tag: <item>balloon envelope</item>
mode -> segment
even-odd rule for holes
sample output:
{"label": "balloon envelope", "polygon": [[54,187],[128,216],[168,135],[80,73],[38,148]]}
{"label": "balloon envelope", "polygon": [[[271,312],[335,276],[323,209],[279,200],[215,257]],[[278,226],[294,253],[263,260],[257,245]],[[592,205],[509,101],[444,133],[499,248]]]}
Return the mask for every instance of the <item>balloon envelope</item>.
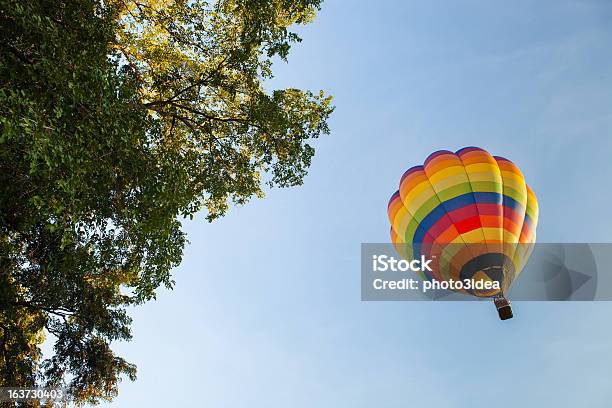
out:
{"label": "balloon envelope", "polygon": [[391,197],[388,207],[388,214],[391,225],[391,239],[400,255],[406,259],[416,258],[424,254],[434,259],[432,271],[424,271],[421,276],[426,279],[445,280],[463,280],[499,282],[499,289],[462,289],[458,291],[486,297],[506,293],[510,285],[526,264],[535,242],[538,217],[538,206],[536,196],[526,183],[522,173],[513,162],[476,147],[467,147],[454,152],[443,150],[432,153],[423,164],[408,169],[401,178],[399,188]]}

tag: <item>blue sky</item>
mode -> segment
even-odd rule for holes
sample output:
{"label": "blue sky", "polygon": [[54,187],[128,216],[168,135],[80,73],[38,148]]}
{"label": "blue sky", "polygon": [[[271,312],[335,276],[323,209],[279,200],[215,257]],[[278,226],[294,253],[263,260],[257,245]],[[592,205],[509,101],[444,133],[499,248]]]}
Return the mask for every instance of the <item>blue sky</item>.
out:
{"label": "blue sky", "polygon": [[119,353],[139,366],[138,382],[124,381],[114,407],[190,406],[219,408],[458,407],[529,407],[552,406],[609,407],[612,358],[611,303],[599,303],[515,302],[515,319],[501,323],[491,303],[360,302],[359,243],[388,241],[387,202],[405,168],[421,163],[431,151],[477,145],[519,164],[540,202],[539,242],[612,242],[612,220],[609,214],[612,146],[612,4],[607,1],[450,1],[344,2],[328,0],[314,23],[299,30],[304,41],[293,48],[288,64],[276,64],[276,78],[267,86],[323,89],[332,94],[337,107],[330,122],[332,134],[315,142],[317,153],[303,187],[269,191],[266,198],[232,210],[225,218],[209,225],[201,215],[185,225],[191,241],[181,266],[174,272],[176,289],[159,293],[158,300],[134,310],[134,341],[115,345]]}

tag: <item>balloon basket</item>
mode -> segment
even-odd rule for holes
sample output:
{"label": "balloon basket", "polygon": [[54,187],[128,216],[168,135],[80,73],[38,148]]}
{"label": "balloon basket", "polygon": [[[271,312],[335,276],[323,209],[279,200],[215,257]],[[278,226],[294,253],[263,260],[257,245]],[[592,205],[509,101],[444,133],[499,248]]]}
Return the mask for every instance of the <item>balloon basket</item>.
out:
{"label": "balloon basket", "polygon": [[512,307],[509,301],[504,297],[499,297],[494,299],[494,303],[498,312],[500,320],[504,320],[511,319],[513,315]]}

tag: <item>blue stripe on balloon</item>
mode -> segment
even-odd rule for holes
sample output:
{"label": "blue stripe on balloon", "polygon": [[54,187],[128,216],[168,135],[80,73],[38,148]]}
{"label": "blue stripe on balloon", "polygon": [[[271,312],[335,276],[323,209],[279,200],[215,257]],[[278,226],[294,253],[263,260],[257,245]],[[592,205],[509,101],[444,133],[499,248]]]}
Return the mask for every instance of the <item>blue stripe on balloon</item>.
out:
{"label": "blue stripe on balloon", "polygon": [[525,214],[524,223],[526,223],[531,230],[532,227],[532,220],[530,216],[526,213]]}
{"label": "blue stripe on balloon", "polygon": [[518,202],[512,198],[508,196],[504,195],[503,198],[503,205],[510,208],[514,210],[518,209],[522,209],[523,206]]}

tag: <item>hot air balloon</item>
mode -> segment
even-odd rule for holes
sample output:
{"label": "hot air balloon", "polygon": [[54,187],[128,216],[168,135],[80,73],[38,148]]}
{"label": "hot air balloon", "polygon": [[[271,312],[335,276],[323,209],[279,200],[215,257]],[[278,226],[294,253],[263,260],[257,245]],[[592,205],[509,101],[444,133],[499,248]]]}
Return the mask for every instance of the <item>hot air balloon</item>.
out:
{"label": "hot air balloon", "polygon": [[454,152],[443,150],[432,153],[423,164],[408,169],[401,178],[399,188],[391,197],[388,207],[388,214],[391,225],[391,239],[398,253],[405,259],[414,259],[426,254],[435,260],[432,271],[423,271],[421,277],[428,280],[447,281],[497,282],[497,284],[454,290],[472,296],[492,298],[502,321],[512,317],[512,308],[506,296],[512,282],[520,273],[527,262],[535,243],[538,218],[538,206],[535,194],[526,183],[522,173],[516,165],[503,157],[493,156],[485,150],[475,147],[467,147]]}

